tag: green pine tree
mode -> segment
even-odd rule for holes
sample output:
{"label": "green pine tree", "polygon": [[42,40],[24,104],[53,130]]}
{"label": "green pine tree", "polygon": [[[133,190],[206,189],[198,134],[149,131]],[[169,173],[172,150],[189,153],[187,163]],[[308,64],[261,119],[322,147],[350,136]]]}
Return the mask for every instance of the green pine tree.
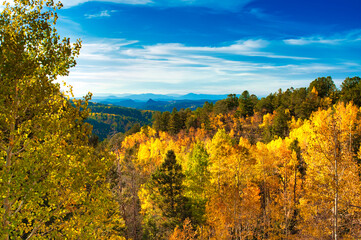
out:
{"label": "green pine tree", "polygon": [[164,161],[156,172],[151,176],[152,185],[157,189],[159,194],[157,203],[162,210],[165,217],[172,219],[176,223],[180,223],[188,216],[186,206],[187,199],[183,195],[184,188],[183,183],[185,176],[182,172],[182,168],[180,164],[178,164],[176,160],[176,156],[173,150],[169,150]]}

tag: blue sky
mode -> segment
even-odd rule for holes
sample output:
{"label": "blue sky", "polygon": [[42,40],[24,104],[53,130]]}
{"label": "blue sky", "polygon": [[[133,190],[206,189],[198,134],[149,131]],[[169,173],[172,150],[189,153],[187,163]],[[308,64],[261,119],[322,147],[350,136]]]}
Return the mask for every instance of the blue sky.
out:
{"label": "blue sky", "polygon": [[245,89],[259,96],[264,96],[281,88],[304,87],[317,77],[332,76],[337,86],[347,77],[360,76],[361,62],[361,0],[305,0],[301,1],[289,0],[113,0],[109,1],[75,0],[63,0],[64,7],[59,13],[60,18],[57,27],[60,33],[73,39],[82,38],[83,47],[76,66],[65,80],[74,87],[75,95],[80,96],[89,91],[96,95],[105,94],[140,93],[184,94],[189,92],[215,94],[242,93]]}

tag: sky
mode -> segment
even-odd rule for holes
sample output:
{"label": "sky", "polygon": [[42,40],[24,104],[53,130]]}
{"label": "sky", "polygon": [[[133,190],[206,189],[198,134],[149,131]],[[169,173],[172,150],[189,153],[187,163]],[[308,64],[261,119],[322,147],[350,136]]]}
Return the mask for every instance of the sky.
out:
{"label": "sky", "polygon": [[331,76],[338,87],[346,77],[360,76],[361,62],[361,0],[355,0],[124,0],[62,0],[64,8],[60,10],[57,28],[62,36],[70,37],[74,41],[79,38],[82,40],[82,49],[75,68],[71,69],[70,75],[64,78],[66,82],[72,85],[75,96],[81,96],[90,91],[95,95],[133,93],[181,94],[192,93],[217,94],[242,93],[245,89],[258,96],[265,96],[280,89],[306,87],[317,77]]}

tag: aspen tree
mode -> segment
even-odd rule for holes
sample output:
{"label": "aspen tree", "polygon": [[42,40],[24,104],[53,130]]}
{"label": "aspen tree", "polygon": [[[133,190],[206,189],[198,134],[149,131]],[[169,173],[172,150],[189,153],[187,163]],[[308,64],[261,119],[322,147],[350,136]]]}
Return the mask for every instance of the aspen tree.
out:
{"label": "aspen tree", "polygon": [[55,27],[57,16],[56,11],[61,7],[61,3],[56,4],[52,1],[34,0],[15,0],[13,7],[6,3],[4,9],[0,14],[0,204],[0,239],[41,239],[78,238],[82,239],[111,237],[115,224],[123,225],[117,213],[110,191],[107,191],[106,172],[111,163],[88,145],[88,138],[92,127],[84,122],[88,115],[87,105],[90,95],[86,96],[84,100],[69,100],[66,95],[71,95],[71,90],[64,94],[60,89],[60,84],[56,83],[57,78],[68,74],[70,68],[75,66],[81,45],[79,40],[72,45],[69,38],[60,38]]}
{"label": "aspen tree", "polygon": [[310,236],[318,238],[332,237],[332,239],[355,238],[360,238],[358,218],[360,214],[359,204],[360,200],[360,179],[358,175],[359,169],[352,146],[353,136],[360,133],[360,128],[359,109],[351,104],[344,105],[342,102],[327,110],[315,112],[310,119],[300,128],[304,131],[304,135],[299,134],[300,140],[307,142],[303,156],[307,165],[307,172],[305,180],[305,193],[300,200],[301,216],[303,222],[299,227],[303,232],[304,236]]}

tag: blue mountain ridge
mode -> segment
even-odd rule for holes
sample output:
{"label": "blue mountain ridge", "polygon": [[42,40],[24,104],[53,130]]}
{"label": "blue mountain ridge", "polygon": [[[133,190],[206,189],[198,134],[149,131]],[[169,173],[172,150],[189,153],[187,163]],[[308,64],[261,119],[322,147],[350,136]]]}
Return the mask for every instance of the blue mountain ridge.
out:
{"label": "blue mountain ridge", "polygon": [[93,96],[92,102],[102,103],[103,104],[108,104],[145,110],[164,111],[172,111],[173,107],[179,110],[182,108],[190,108],[192,111],[199,107],[202,107],[206,101],[211,102],[215,102],[219,100],[223,99],[227,97],[227,95],[222,95],[200,94],[191,93],[184,95],[167,95],[148,93],[143,94],[131,94],[113,95]]}

